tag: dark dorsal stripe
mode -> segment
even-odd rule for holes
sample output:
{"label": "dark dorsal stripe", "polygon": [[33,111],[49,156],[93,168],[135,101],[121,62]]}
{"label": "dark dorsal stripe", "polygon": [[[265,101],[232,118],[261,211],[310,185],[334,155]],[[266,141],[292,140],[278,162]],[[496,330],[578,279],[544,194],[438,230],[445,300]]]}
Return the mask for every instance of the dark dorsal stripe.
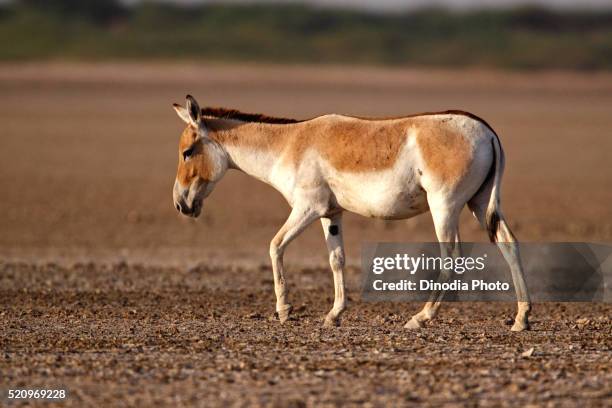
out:
{"label": "dark dorsal stripe", "polygon": [[[202,115],[222,119],[232,119],[247,122],[255,122],[275,124],[285,124],[298,123],[308,121],[288,118],[273,117],[262,114],[245,113],[234,109],[230,109],[219,107],[206,107],[202,109]],[[355,118],[366,120],[374,120],[397,119],[436,115],[450,114],[467,116],[482,123],[492,131],[497,136],[495,130],[483,119],[469,112],[458,110],[446,110],[448,111],[431,112],[427,112],[395,117],[379,118],[352,116]]]}
{"label": "dark dorsal stripe", "polygon": [[218,107],[206,107],[202,109],[202,115],[222,119],[230,119],[248,122],[255,122],[277,124],[284,124],[297,123],[302,121],[294,119],[273,117],[262,114],[245,113],[234,109],[229,109]]}

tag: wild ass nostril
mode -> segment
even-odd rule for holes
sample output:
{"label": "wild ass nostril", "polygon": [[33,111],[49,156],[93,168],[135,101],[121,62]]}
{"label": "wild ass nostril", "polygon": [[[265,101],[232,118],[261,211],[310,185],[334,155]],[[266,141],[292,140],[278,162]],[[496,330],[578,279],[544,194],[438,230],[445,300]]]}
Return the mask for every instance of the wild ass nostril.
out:
{"label": "wild ass nostril", "polygon": [[176,206],[177,211],[181,212],[181,207],[179,203],[176,203],[175,208]]}

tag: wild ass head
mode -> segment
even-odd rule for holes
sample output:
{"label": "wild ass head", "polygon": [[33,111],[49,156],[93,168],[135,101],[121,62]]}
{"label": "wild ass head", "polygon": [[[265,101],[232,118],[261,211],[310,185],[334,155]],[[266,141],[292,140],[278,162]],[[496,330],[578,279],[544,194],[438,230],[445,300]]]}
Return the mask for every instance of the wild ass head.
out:
{"label": "wild ass head", "polygon": [[186,108],[176,103],[173,106],[178,115],[187,125],[180,137],[179,146],[179,155],[178,168],[173,190],[173,197],[174,205],[178,211],[187,216],[197,217],[201,214],[203,200],[211,193],[216,183],[224,174],[228,167],[228,161],[226,153],[214,140],[210,139],[202,115],[201,110],[197,102],[190,94],[186,96]]}

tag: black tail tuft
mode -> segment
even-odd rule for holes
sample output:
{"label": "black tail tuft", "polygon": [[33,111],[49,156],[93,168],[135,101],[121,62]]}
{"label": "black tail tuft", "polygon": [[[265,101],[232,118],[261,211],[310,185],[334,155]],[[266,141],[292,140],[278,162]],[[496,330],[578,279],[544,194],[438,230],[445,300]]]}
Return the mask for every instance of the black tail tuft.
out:
{"label": "black tail tuft", "polygon": [[491,242],[495,242],[495,237],[496,237],[501,219],[497,211],[492,211],[491,213],[487,215],[487,218],[486,223],[488,235]]}

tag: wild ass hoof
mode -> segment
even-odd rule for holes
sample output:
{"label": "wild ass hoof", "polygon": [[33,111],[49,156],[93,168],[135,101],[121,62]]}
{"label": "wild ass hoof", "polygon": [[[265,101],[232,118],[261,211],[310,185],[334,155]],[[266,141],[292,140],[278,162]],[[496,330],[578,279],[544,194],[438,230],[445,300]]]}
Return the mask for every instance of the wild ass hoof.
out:
{"label": "wild ass hoof", "polygon": [[420,329],[424,327],[423,323],[419,321],[413,317],[412,319],[407,322],[404,326],[405,329],[413,330]]}
{"label": "wild ass hoof", "polygon": [[514,325],[511,327],[511,331],[515,332],[519,332],[529,330],[530,328],[528,321],[515,321]]}
{"label": "wild ass hoof", "polygon": [[339,317],[335,317],[328,315],[327,315],[324,321],[323,326],[323,327],[328,328],[339,327],[340,325],[340,319]]}
{"label": "wild ass hoof", "polygon": [[280,323],[285,323],[289,318],[289,316],[292,310],[292,306],[290,305],[285,305],[282,310],[280,310],[276,312],[278,316]]}

